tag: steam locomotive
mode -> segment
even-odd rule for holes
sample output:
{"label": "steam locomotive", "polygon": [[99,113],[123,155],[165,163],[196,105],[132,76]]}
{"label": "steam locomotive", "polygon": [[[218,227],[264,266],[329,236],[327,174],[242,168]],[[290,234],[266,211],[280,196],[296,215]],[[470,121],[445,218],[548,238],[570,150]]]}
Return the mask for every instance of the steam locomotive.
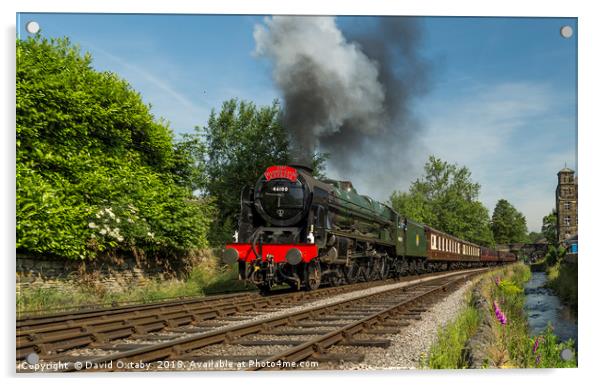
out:
{"label": "steam locomotive", "polygon": [[239,277],[254,284],[262,291],[268,291],[275,285],[286,284],[296,289],[314,290],[324,284],[339,285],[430,272],[499,264],[516,260],[516,256],[482,247],[403,217],[389,206],[357,192],[350,181],[320,180],[312,177],[312,169],[304,165],[292,164],[287,166],[270,166],[259,178],[254,187],[246,187],[241,194],[241,211],[234,243],[226,245],[223,258],[226,264],[238,263]]}

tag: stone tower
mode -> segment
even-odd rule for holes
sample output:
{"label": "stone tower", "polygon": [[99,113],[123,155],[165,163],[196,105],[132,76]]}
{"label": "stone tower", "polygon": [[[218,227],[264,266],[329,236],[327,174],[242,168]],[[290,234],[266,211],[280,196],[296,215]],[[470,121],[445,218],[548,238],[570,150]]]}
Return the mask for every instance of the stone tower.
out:
{"label": "stone tower", "polygon": [[569,168],[565,167],[557,173],[558,177],[558,185],[556,191],[556,203],[558,239],[559,242],[576,235],[578,231],[577,226],[578,222],[577,216],[578,210],[578,187],[577,180],[574,176],[575,172]]}

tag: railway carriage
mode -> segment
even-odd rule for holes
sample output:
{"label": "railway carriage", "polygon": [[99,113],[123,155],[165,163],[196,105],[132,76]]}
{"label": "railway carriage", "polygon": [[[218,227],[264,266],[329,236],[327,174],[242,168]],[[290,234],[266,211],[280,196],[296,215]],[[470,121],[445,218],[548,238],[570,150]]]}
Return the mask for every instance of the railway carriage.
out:
{"label": "railway carriage", "polygon": [[479,246],[403,217],[389,206],[357,192],[350,181],[320,180],[313,177],[311,168],[303,165],[269,166],[253,187],[245,187],[241,193],[241,208],[235,242],[227,245],[222,259],[229,264],[238,263],[239,277],[255,284],[264,292],[276,285],[287,284],[296,289],[314,290],[324,283],[336,285],[435,271],[484,265],[489,255],[481,260],[482,250]]}
{"label": "railway carriage", "polygon": [[453,236],[437,230],[431,227],[426,227],[427,231],[426,233],[428,242],[428,262],[442,269],[451,269],[466,268],[479,265],[480,261],[480,250],[478,245],[465,241]]}
{"label": "railway carriage", "polygon": [[500,262],[500,252],[497,251],[493,249],[485,247],[480,247],[480,249],[481,261],[485,262],[488,265],[492,265],[496,264]]}

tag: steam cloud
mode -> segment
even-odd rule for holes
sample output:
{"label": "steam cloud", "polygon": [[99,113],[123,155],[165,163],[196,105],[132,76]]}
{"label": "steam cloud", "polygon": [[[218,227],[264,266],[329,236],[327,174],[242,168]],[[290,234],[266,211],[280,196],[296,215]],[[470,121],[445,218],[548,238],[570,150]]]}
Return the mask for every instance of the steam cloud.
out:
{"label": "steam cloud", "polygon": [[386,199],[393,189],[399,187],[411,166],[415,133],[419,132],[419,125],[412,116],[410,107],[413,97],[426,92],[428,65],[417,53],[420,37],[420,29],[415,19],[400,17],[386,17],[373,19],[360,33],[347,39],[336,25],[333,17],[276,16],[265,20],[265,25],[255,25],[256,54],[269,58],[274,66],[273,77],[284,98],[283,123],[297,146],[300,160],[308,162],[316,150],[329,153],[329,174],[335,173],[342,178],[352,179],[360,191]]}

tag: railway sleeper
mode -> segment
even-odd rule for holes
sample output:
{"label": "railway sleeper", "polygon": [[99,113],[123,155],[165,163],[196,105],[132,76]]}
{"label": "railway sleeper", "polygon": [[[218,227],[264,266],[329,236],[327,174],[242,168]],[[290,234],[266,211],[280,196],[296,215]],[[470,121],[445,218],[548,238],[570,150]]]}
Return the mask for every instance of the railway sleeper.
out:
{"label": "railway sleeper", "polygon": [[272,346],[276,345],[287,346],[296,346],[305,343],[305,341],[299,340],[240,340],[230,343],[234,345],[249,346]]}
{"label": "railway sleeper", "polygon": [[387,348],[391,345],[391,340],[385,339],[348,339],[338,344],[344,346],[372,347]]}

